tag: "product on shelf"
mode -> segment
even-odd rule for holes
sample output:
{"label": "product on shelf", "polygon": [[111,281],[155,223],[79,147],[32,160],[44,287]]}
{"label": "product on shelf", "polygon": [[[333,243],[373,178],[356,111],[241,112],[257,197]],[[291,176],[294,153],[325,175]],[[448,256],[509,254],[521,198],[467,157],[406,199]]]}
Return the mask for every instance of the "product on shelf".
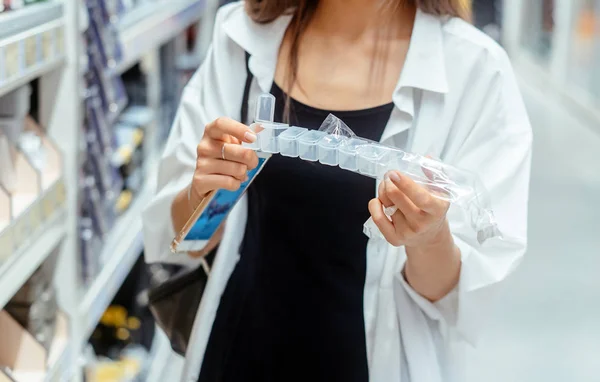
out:
{"label": "product on shelf", "polygon": [[30,102],[32,90],[29,84],[18,88],[0,97],[0,117],[10,117],[19,116],[23,117],[29,113],[30,107]]}
{"label": "product on shelf", "polygon": [[[5,30],[8,23],[8,35],[4,34],[0,40],[0,85],[30,74],[44,64],[56,64],[62,57],[65,51],[64,40],[64,25],[55,23],[59,18],[61,6],[50,7],[48,15],[41,9],[36,13],[30,14],[23,12],[23,17],[18,16],[13,19],[1,21],[3,25],[0,29]],[[11,35],[11,30],[13,26],[29,27],[32,33]],[[10,8],[15,9],[17,2],[10,1]],[[21,11],[13,11],[14,15],[19,15]],[[41,24],[34,24],[37,20]],[[5,10],[7,4],[4,0]],[[2,8],[0,4],[0,12]]]}
{"label": "product on shelf", "polygon": [[121,123],[115,124],[115,134],[118,146],[118,149],[112,159],[113,165],[118,166],[121,174],[124,180],[125,189],[135,193],[139,191],[142,185],[144,178],[143,163],[144,157],[143,146],[144,132],[141,128]]}
{"label": "product on shelf", "polygon": [[14,90],[0,98],[0,128],[9,139],[12,142],[16,144],[23,131],[25,123],[25,119],[30,110],[31,87],[27,85]]}
{"label": "product on shelf", "polygon": [[0,346],[0,382],[6,381],[17,382],[27,382],[31,381],[42,382],[47,379],[48,371],[58,360],[63,353],[68,342],[68,322],[65,315],[61,312],[57,313],[52,329],[54,337],[47,349],[30,333],[24,328],[5,310],[1,310],[0,315],[0,337],[4,346]]}
{"label": "product on shelf", "polygon": [[18,89],[0,99],[0,203],[4,206],[0,214],[0,247],[0,260],[5,259],[27,242],[34,240],[35,234],[45,221],[53,216],[65,202],[65,188],[62,180],[62,154],[33,118],[28,116],[31,91],[29,85]]}
{"label": "product on shelf", "polygon": [[88,351],[88,358],[86,368],[86,375],[89,380],[96,381],[109,380],[104,378],[108,374],[115,380],[133,380],[140,376],[149,357],[148,351],[142,346],[135,343],[132,333],[140,330],[141,322],[137,317],[131,316],[123,306],[111,305],[104,313],[90,340],[91,347]]}
{"label": "product on shelf", "polygon": [[17,321],[6,311],[2,310],[0,313],[0,334],[3,346],[0,346],[0,365],[6,368],[6,374],[14,380],[19,381],[29,380],[33,376],[37,376],[36,380],[44,376],[46,369],[46,362],[48,355],[47,351],[31,334],[21,327]]}
{"label": "product on shelf", "polygon": [[11,193],[14,192],[17,182],[16,171],[14,162],[16,153],[11,147],[7,136],[0,132],[0,184],[6,191]]}
{"label": "product on shelf", "polygon": [[11,216],[11,206],[9,193],[0,184],[0,264],[12,255],[13,250],[15,246],[14,243],[14,238],[12,232],[12,228],[10,224]]}

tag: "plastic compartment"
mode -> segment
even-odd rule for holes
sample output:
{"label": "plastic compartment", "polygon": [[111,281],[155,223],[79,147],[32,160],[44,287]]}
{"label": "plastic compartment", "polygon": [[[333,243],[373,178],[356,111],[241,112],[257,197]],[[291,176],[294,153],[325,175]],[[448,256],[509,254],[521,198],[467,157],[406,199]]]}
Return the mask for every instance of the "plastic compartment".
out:
{"label": "plastic compartment", "polygon": [[1,97],[0,98],[0,117],[23,117],[29,113],[30,107],[30,102],[32,90],[30,85],[25,85],[10,92]]}
{"label": "plastic compartment", "polygon": [[260,123],[254,123],[250,125],[250,129],[257,135],[257,137],[256,141],[252,143],[242,142],[242,146],[256,151],[260,150],[260,140],[258,137],[261,132],[262,134],[262,124]]}
{"label": "plastic compartment", "polygon": [[[250,125],[250,129],[256,133],[257,137],[256,141],[249,143],[243,142],[242,145],[243,146],[256,151],[261,150],[270,153],[278,152],[273,150],[277,149],[277,136],[285,130],[281,129],[281,131],[269,131],[272,130],[279,130],[276,126],[280,125],[286,128],[289,125],[274,123],[273,119],[275,116],[275,98],[272,94],[264,93],[257,97],[256,110],[254,116],[254,123]],[[263,125],[270,127],[270,129],[265,129]],[[260,139],[263,134],[264,138]]]}
{"label": "plastic compartment", "polygon": [[359,147],[363,146],[369,143],[365,140],[357,138],[351,138],[341,143],[338,150],[339,152],[339,164],[340,168],[351,171],[358,171],[358,164],[357,151]]}
{"label": "plastic compartment", "polygon": [[291,157],[298,157],[298,137],[305,133],[308,129],[295,126],[293,126],[282,132],[279,136],[279,146],[280,154],[284,156]]}
{"label": "plastic compartment", "polygon": [[298,149],[299,157],[304,160],[311,161],[318,161],[318,142],[326,135],[324,132],[316,130],[309,130],[298,137]]}
{"label": "plastic compartment", "polygon": [[274,117],[276,98],[272,95],[267,93],[263,93],[258,97],[256,109],[255,114],[255,122],[274,122]]}
{"label": "plastic compartment", "polygon": [[388,169],[389,160],[391,149],[386,147],[373,144],[361,146],[357,147],[357,156],[358,172],[364,175],[378,178],[382,178]]}
{"label": "plastic compartment", "polygon": [[349,138],[339,136],[327,135],[320,140],[318,144],[318,151],[319,159],[320,163],[327,165],[333,166],[337,166],[339,163],[339,146]]}
{"label": "plastic compartment", "polygon": [[258,139],[261,151],[269,153],[279,153],[279,147],[278,140],[279,135],[288,129],[289,125],[285,124],[273,123],[264,123],[264,121],[261,125],[264,130],[258,133]]}

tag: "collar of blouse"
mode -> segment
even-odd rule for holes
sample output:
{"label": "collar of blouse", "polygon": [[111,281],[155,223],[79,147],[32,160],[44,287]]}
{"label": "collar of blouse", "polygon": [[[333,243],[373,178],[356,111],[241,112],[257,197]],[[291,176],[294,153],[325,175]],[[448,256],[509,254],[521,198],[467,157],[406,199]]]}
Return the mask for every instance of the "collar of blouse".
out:
{"label": "collar of blouse", "polygon": [[[417,10],[416,16],[409,48],[402,72],[394,92],[393,101],[398,112],[406,113],[412,119],[414,115],[413,89],[417,89],[442,94],[448,93],[448,83],[446,75],[446,63],[444,49],[442,27],[442,19]],[[271,23],[264,25],[254,23],[242,12],[236,12],[229,15],[227,19],[223,21],[224,32],[237,44],[251,55],[249,63],[250,70],[257,80],[258,84],[262,91],[268,92],[272,86],[278,53],[283,37],[292,17],[288,15],[283,16]],[[406,128],[406,123],[396,128],[391,126],[385,131],[382,141],[400,132]]]}

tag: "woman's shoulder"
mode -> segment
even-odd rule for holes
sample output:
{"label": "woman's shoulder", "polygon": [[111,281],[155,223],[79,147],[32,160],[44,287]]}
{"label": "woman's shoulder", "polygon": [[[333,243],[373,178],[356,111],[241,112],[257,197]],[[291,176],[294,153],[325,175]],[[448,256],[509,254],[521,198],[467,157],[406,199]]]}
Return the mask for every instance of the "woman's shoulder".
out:
{"label": "woman's shoulder", "polygon": [[281,38],[289,22],[291,15],[285,14],[268,23],[259,23],[254,21],[247,13],[245,7],[245,2],[239,1],[222,6],[218,11],[215,21],[215,34],[213,43],[222,43],[224,39],[235,43],[244,50],[253,53],[257,50],[262,51],[264,46],[270,47],[271,43]]}
{"label": "woman's shoulder", "polygon": [[236,1],[222,6],[217,11],[215,24],[217,25],[228,19],[232,17],[248,17],[245,11],[244,1]]}
{"label": "woman's shoulder", "polygon": [[510,68],[510,61],[506,52],[495,40],[471,24],[464,20],[457,18],[448,18],[442,22],[442,30],[446,54],[450,61],[460,63],[457,67],[464,69],[480,69],[486,72],[495,73],[502,72]]}

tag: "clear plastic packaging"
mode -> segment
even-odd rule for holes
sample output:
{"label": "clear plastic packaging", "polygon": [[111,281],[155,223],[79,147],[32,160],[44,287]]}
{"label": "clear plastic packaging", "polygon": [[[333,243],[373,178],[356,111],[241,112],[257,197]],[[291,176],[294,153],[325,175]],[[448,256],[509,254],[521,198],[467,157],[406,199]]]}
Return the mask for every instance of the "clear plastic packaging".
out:
{"label": "clear plastic packaging", "polygon": [[259,135],[259,139],[260,151],[268,153],[280,153],[279,144],[279,135],[288,129],[289,125],[285,124],[271,123],[262,123],[263,129],[264,127],[263,133]]}
{"label": "clear plastic packaging", "polygon": [[286,130],[281,133],[278,138],[279,139],[280,153],[281,155],[291,157],[299,157],[298,146],[298,137],[303,134],[307,131],[307,129],[295,126],[292,126]]}
{"label": "clear plastic packaging", "polygon": [[[329,115],[318,130],[313,130],[269,122],[261,122],[262,118],[273,117],[267,113],[272,110],[275,101],[273,95],[268,94],[259,96],[257,106],[256,123],[252,126],[258,137],[257,142],[246,146],[258,151],[277,153],[290,157],[297,157],[309,161],[317,161],[326,165],[335,166],[367,176],[382,180],[389,171],[398,170],[429,190],[435,197],[445,200],[463,209],[477,235],[478,239],[481,244],[489,238],[501,236],[494,219],[487,191],[476,174],[448,165],[442,162],[419,154],[409,153],[399,149],[358,137],[337,117]],[[365,224],[365,234],[371,237],[381,235],[371,221]],[[394,211],[385,211],[389,214]]]}
{"label": "clear plastic packaging", "polygon": [[318,152],[318,142],[326,136],[325,132],[314,130],[307,130],[306,132],[298,137],[298,147],[299,157],[304,160],[311,161],[316,161],[319,159]]}

